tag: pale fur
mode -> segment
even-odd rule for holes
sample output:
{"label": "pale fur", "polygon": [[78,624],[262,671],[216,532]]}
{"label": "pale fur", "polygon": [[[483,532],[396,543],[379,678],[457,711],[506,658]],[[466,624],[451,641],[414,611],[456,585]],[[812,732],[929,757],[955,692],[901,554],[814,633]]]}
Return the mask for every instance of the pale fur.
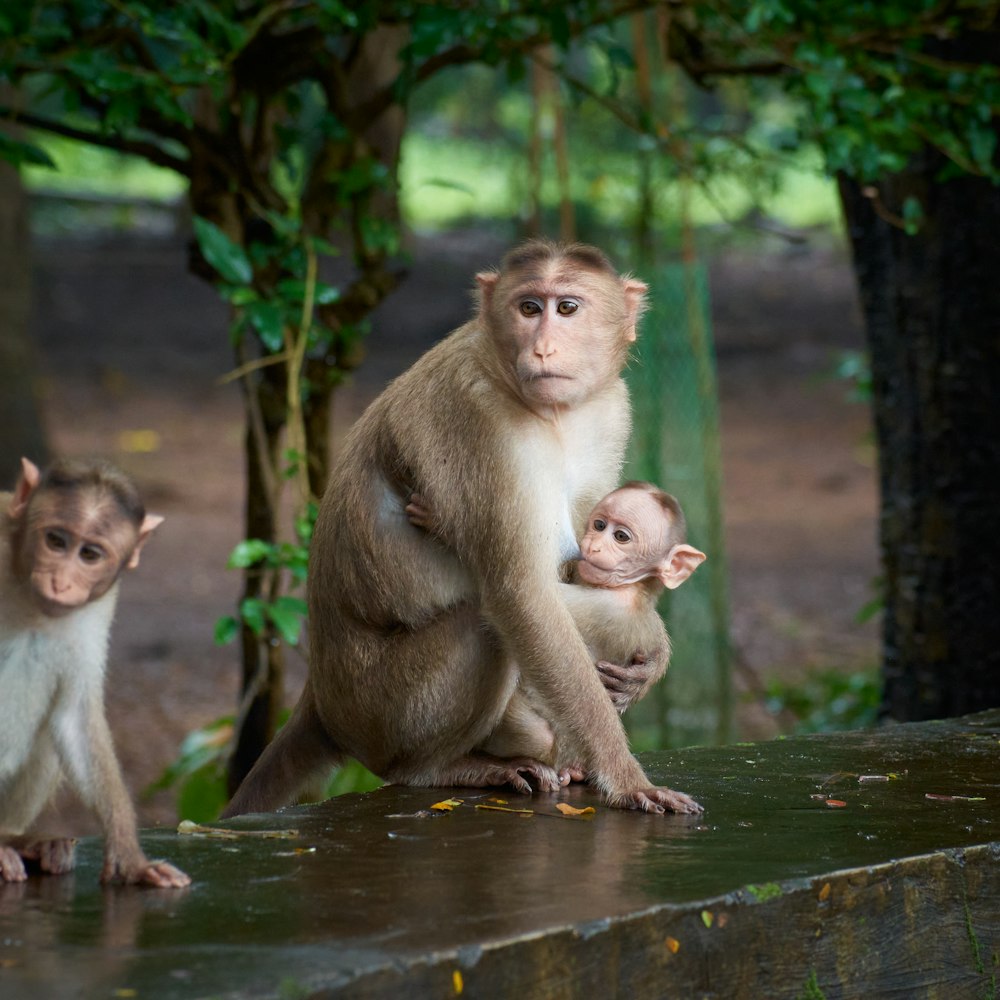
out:
{"label": "pale fur", "polygon": [[[68,780],[83,802],[96,812],[106,835],[104,879],[116,878],[162,885],[183,885],[190,881],[186,875],[164,862],[150,862],[142,851],[137,838],[135,813],[118,764],[104,708],[104,687],[109,635],[118,596],[117,580],[102,596],[60,617],[45,616],[32,601],[27,583],[17,579],[11,569],[13,521],[7,512],[12,494],[0,493],[0,572],[0,851],[4,878],[23,878],[23,869],[14,852],[24,853],[23,844],[44,838],[33,826],[63,780]],[[72,847],[64,850],[66,871],[72,866]]]}
{"label": "pale fur", "polygon": [[[519,275],[481,276],[481,314],[440,342],[386,389],[351,429],[324,495],[312,545],[309,587],[311,661],[307,683],[295,712],[237,792],[225,815],[275,808],[289,801],[308,774],[351,755],[387,780],[418,785],[512,785],[552,790],[560,785],[556,771],[534,757],[499,758],[480,749],[499,724],[522,676],[540,698],[553,725],[577,746],[590,778],[614,804],[661,810],[667,790],[654,790],[628,749],[625,733],[560,593],[559,566],[577,551],[576,540],[588,511],[617,483],[630,427],[628,393],[620,375],[641,303],[642,284],[588,271],[579,285],[590,327],[573,327],[594,340],[564,349],[576,396],[565,406],[533,401],[512,331],[531,328],[531,318],[507,319],[520,293]],[[561,258],[539,267],[530,289],[538,293],[577,291],[578,270]],[[433,537],[409,523],[404,508],[414,491],[427,498],[439,528]],[[679,797],[665,802],[672,808],[686,808]]]}

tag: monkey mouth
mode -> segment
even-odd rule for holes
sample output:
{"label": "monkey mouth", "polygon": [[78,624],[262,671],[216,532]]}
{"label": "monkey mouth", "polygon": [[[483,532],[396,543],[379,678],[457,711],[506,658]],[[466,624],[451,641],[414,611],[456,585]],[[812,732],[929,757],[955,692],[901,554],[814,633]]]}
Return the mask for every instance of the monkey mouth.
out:
{"label": "monkey mouth", "polygon": [[46,617],[55,618],[59,618],[65,616],[75,610],[80,605],[77,603],[66,603],[53,598],[36,595],[35,601],[38,608]]}

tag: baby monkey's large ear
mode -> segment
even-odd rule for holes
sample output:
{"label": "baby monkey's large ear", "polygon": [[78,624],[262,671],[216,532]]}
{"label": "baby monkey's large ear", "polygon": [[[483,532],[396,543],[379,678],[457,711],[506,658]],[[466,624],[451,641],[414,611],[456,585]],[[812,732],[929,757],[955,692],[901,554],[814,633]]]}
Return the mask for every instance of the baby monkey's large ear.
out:
{"label": "baby monkey's large ear", "polygon": [[667,556],[659,566],[657,575],[667,589],[674,589],[687,580],[702,562],[707,558],[704,553],[687,544],[677,544],[672,547]]}
{"label": "baby monkey's large ear", "polygon": [[137,541],[135,546],[127,563],[127,569],[133,569],[139,565],[141,551],[145,544],[151,536],[153,532],[166,519],[160,515],[147,514],[144,519],[140,527]]}
{"label": "baby monkey's large ear", "polygon": [[39,468],[27,458],[21,457],[21,471],[7,512],[11,518],[17,519],[23,514],[27,507],[32,494],[38,486],[41,476]]}

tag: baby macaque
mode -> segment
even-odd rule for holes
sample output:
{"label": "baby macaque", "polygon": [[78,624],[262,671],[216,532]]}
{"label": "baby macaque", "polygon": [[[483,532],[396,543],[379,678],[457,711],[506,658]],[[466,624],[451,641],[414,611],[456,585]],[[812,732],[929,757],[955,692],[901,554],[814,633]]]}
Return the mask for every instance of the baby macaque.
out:
{"label": "baby macaque", "polygon": [[96,812],[105,833],[105,852],[101,880],[144,884],[162,888],[187,886],[191,878],[165,861],[149,861],[139,846],[135,813],[119,767],[106,718],[103,691],[109,633],[122,571],[138,566],[141,549],[163,518],[146,514],[134,484],[118,470],[98,463],[58,462],[43,474],[28,459],[22,459],[22,472],[13,493],[0,493],[0,881],[19,882],[27,877],[25,861],[34,862],[44,873],[61,874],[73,869],[75,840],[42,837],[33,826],[65,775],[84,802]]}
{"label": "baby macaque", "polygon": [[[650,483],[632,481],[605,496],[589,514],[572,583],[560,585],[560,593],[596,663],[602,682],[619,713],[645,696],[669,665],[670,639],[655,606],[664,588],[673,589],[685,581],[707,556],[685,542],[686,522],[677,499]],[[480,749],[501,756],[529,755],[560,767],[563,778],[583,779],[573,754],[557,746],[551,727],[539,710],[540,702],[522,682],[514,692],[503,719]],[[405,510],[412,524],[434,534],[434,517],[423,498],[414,494]]]}

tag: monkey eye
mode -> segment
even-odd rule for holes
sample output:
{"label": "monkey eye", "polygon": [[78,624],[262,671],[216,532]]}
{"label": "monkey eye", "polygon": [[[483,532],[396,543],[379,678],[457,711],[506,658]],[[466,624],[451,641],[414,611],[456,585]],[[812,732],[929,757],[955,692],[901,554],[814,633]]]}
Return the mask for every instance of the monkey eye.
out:
{"label": "monkey eye", "polygon": [[68,547],[68,542],[66,536],[60,532],[52,530],[48,530],[45,534],[44,538],[46,546],[51,550],[55,552],[65,552]]}
{"label": "monkey eye", "polygon": [[614,531],[613,536],[615,540],[623,544],[629,543],[632,539],[631,535],[626,529],[619,528]]}
{"label": "monkey eye", "polygon": [[573,314],[579,309],[579,303],[571,299],[563,299],[558,302],[557,307],[557,313],[563,316],[568,316]]}
{"label": "monkey eye", "polygon": [[543,312],[542,304],[537,299],[525,299],[520,302],[519,309],[522,315],[529,317],[537,316]]}
{"label": "monkey eye", "polygon": [[104,551],[100,546],[94,545],[84,545],[80,550],[80,557],[83,562],[89,564],[93,564],[101,561],[104,557]]}
{"label": "monkey eye", "polygon": [[595,531],[601,532],[605,530],[607,526],[607,522],[601,518],[595,518],[593,522],[593,527]]}

